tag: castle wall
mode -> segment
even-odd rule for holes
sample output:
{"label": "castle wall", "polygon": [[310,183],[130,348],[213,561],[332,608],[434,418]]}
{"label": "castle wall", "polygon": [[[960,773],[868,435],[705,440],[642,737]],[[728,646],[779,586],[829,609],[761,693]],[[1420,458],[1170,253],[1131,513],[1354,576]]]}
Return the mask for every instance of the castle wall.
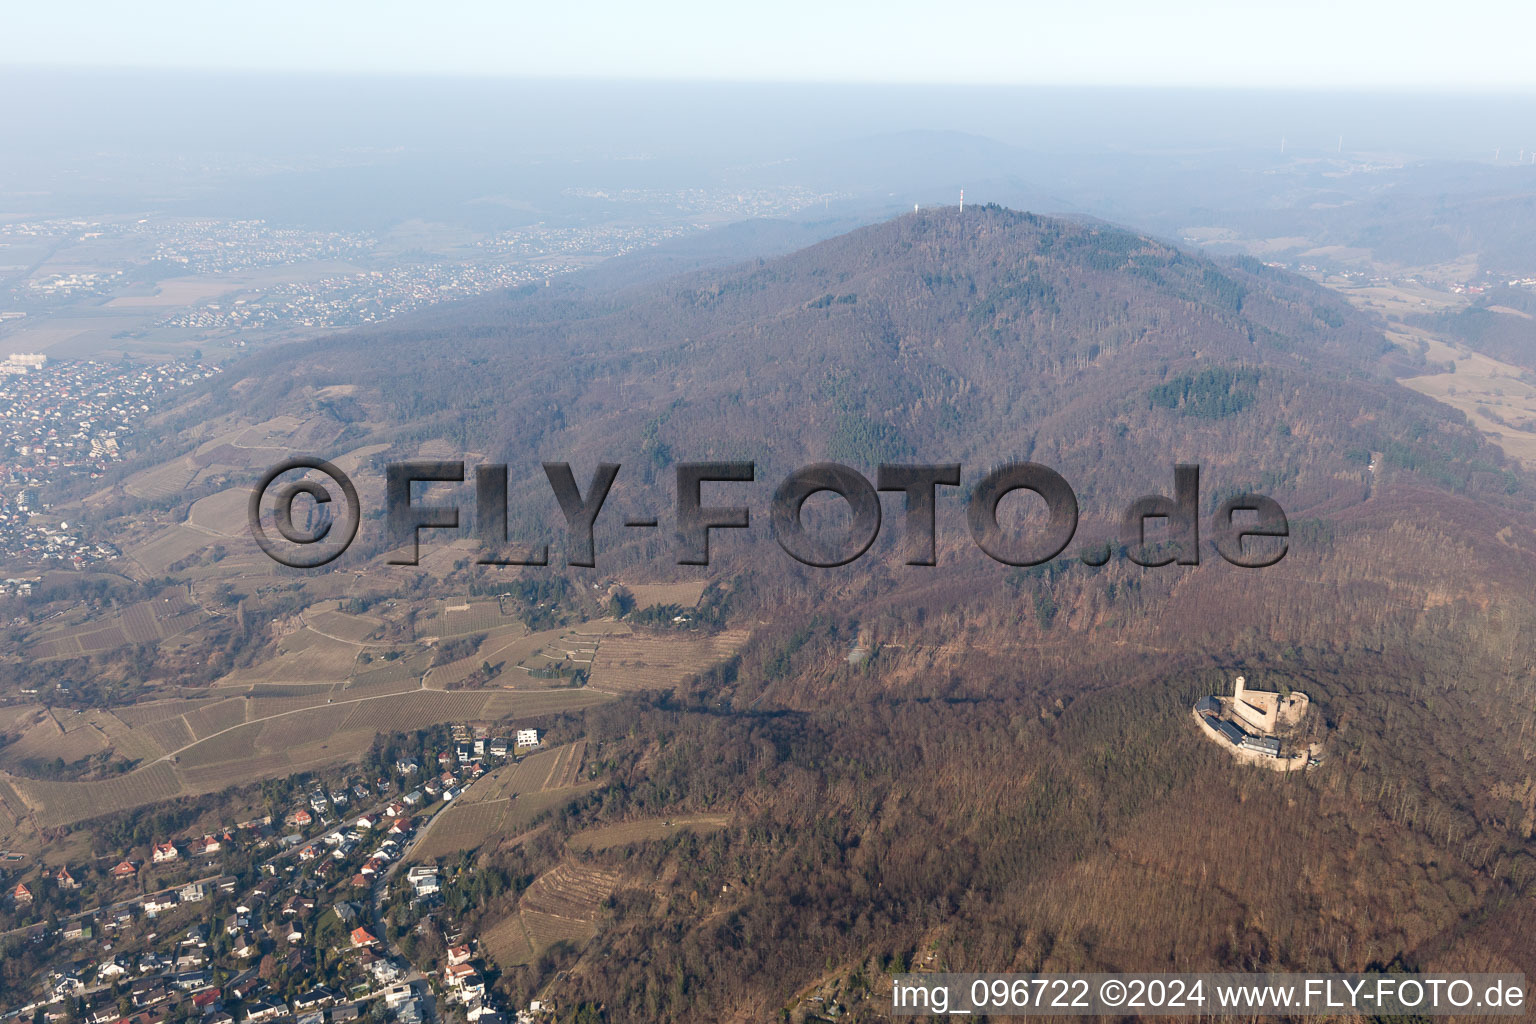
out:
{"label": "castle wall", "polygon": [[1242,697],[1233,699],[1233,711],[1240,720],[1254,729],[1266,734],[1274,732],[1278,722],[1278,711],[1279,695],[1256,691],[1244,691]]}
{"label": "castle wall", "polygon": [[1257,752],[1236,747],[1219,734],[1209,723],[1205,716],[1191,710],[1198,726],[1205,735],[1224,749],[1241,763],[1266,767],[1277,772],[1288,772],[1305,768],[1309,755],[1304,752],[1290,757],[1270,758]]}

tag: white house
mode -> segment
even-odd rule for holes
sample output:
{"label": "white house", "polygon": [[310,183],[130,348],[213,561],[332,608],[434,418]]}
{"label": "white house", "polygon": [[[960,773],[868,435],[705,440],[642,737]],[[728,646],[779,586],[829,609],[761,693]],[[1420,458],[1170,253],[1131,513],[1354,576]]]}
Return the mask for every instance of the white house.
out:
{"label": "white house", "polygon": [[167,893],[162,895],[146,898],[143,905],[145,914],[150,917],[156,916],[160,913],[173,909],[180,903],[176,893]]}
{"label": "white house", "polygon": [[407,880],[418,896],[433,894],[440,890],[439,877],[435,867],[412,867],[407,874]]}

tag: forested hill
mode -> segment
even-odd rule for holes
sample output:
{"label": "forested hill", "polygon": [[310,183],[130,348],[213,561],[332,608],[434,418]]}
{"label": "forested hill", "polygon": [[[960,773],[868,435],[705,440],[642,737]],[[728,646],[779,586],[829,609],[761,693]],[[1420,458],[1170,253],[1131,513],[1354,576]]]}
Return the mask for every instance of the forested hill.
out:
{"label": "forested hill", "polygon": [[[563,528],[538,462],[571,461],[583,483],[597,461],[622,463],[599,536],[605,571],[674,572],[672,549],[614,524],[632,513],[656,515],[670,508],[673,463],[722,458],[756,461],[757,481],[732,493],[763,515],[778,479],[814,459],[846,463],[872,478],[880,461],[962,462],[968,487],[993,465],[1024,457],[1059,470],[1078,493],[1083,519],[1073,550],[1033,574],[1021,609],[1018,574],[980,557],[965,526],[961,494],[939,495],[940,571],[892,574],[894,527],[854,566],[806,578],[758,527],[752,536],[721,537],[715,575],[756,580],[764,607],[929,608],[962,601],[1007,629],[1111,631],[1168,649],[1230,649],[1242,638],[1292,646],[1417,627],[1418,617],[1528,599],[1523,583],[1536,568],[1534,482],[1448,407],[1394,383],[1408,359],[1365,318],[1321,287],[1254,263],[1218,264],[1124,230],[984,207],[933,209],[853,231],[783,257],[613,291],[579,286],[530,289],[263,355],[217,385],[212,401],[262,417],[317,404],[321,387],[353,384],[360,428],[349,442],[398,441],[404,453],[423,443],[510,464],[513,536]],[[1172,492],[1172,465],[1200,463],[1204,516],[1232,493],[1253,489],[1277,499],[1292,518],[1294,538],[1283,565],[1259,574],[1217,565],[1146,570],[1118,558],[1097,571],[1076,562],[1077,545],[1114,540],[1121,511],[1137,495]],[[382,530],[366,530],[345,559],[358,565],[383,551]]]}
{"label": "forested hill", "polygon": [[[512,465],[516,528],[556,514],[537,462],[569,459],[582,482],[598,460],[625,464],[604,518],[667,508],[671,463],[710,458],[756,459],[760,482],[734,494],[763,510],[781,473],[817,458],[841,461],[871,476],[880,460],[962,461],[970,485],[992,464],[1025,457],[1060,470],[1080,495],[1088,540],[1139,494],[1171,492],[1175,461],[1201,463],[1204,512],[1238,489],[1266,492],[1292,515],[1291,551],[1277,567],[1087,565],[1072,555],[1023,572],[977,556],[957,497],[939,497],[940,567],[910,568],[881,546],[840,570],[801,570],[765,537],[723,539],[712,567],[718,617],[752,631],[738,659],[665,697],[632,696],[581,721],[609,781],[589,806],[550,825],[557,838],[586,824],[695,811],[733,815],[734,829],[640,846],[625,870],[668,881],[667,897],[640,886],[615,899],[601,934],[570,974],[574,997],[618,1020],[764,1020],[832,982],[868,993],[891,966],[921,961],[952,970],[1362,970],[1370,966],[1535,972],[1536,792],[1532,783],[1534,483],[1449,409],[1392,381],[1405,359],[1369,322],[1321,289],[1254,264],[1220,265],[1129,233],[988,207],[907,215],[777,258],[616,291],[556,285],[272,352],[250,361],[188,415],[239,407],[256,417],[325,406],[324,386],[353,384],[350,443],[435,441]],[[1188,707],[1243,672],[1258,687],[1303,689],[1330,731],[1323,769],[1289,777],[1240,766],[1195,731]],[[599,530],[605,560],[581,581],[677,573],[666,547]],[[376,565],[357,585],[410,588],[421,574]],[[530,871],[527,846],[496,853],[512,878]],[[343,568],[378,556],[367,526]],[[461,569],[444,586],[486,585]],[[871,657],[848,664],[856,640]]]}
{"label": "forested hill", "polygon": [[1341,300],[1308,283],[1255,264],[1220,265],[1125,231],[985,208],[931,210],[852,232],[785,257],[614,291],[532,289],[268,354],[248,364],[242,379],[219,382],[231,406],[272,413],[328,384],[357,384],[402,439],[444,438],[451,446],[534,468],[539,459],[612,460],[651,475],[677,461],[723,456],[758,459],[765,479],[814,457],[844,462],[869,473],[881,459],[959,460],[978,469],[1012,458],[1033,458],[1067,474],[1088,501],[1123,502],[1123,488],[1164,486],[1175,459],[1201,461],[1233,488],[1260,485],[1308,508],[1363,495],[1370,452],[1438,487],[1500,499],[1515,477],[1457,414],[1393,384],[1388,369],[1405,357]]}

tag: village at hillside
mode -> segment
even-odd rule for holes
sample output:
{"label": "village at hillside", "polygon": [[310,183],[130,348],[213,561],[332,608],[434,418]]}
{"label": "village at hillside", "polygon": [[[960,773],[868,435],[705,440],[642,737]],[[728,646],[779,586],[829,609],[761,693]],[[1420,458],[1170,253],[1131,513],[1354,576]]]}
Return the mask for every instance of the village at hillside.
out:
{"label": "village at hillside", "polygon": [[[525,727],[503,737],[485,726],[455,725],[431,758],[397,758],[375,779],[314,780],[286,813],[262,815],[198,834],[161,837],[106,859],[52,867],[0,852],[0,869],[8,875],[4,911],[13,925],[5,935],[25,938],[22,968],[36,977],[32,1001],[5,1007],[7,1018],[75,1024],[234,1024],[238,1021],[307,1024],[396,1021],[407,1024],[450,1019],[483,1024],[536,1021],[553,1010],[545,999],[510,1014],[497,1004],[484,979],[485,966],[475,940],[462,934],[444,898],[457,879],[432,861],[410,863],[413,850],[439,814],[501,768],[508,770],[542,746],[539,730]],[[388,923],[392,899],[407,900],[413,917],[451,940],[441,968],[414,960]]]}

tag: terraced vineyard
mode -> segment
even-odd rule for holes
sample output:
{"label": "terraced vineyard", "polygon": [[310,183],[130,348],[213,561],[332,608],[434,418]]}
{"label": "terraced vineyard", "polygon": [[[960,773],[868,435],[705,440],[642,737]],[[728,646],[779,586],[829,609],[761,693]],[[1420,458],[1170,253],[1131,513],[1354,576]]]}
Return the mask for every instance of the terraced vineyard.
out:
{"label": "terraced vineyard", "polygon": [[521,903],[522,910],[574,922],[593,923],[597,921],[602,903],[613,893],[621,878],[618,872],[593,865],[565,862],[537,878],[524,894]]}
{"label": "terraced vineyard", "polygon": [[595,935],[602,905],[617,887],[622,877],[618,872],[596,866],[566,862],[539,876],[523,895],[518,911],[489,929],[482,937],[482,944],[490,957],[504,968],[531,962],[557,942],[569,942],[580,947]]}

